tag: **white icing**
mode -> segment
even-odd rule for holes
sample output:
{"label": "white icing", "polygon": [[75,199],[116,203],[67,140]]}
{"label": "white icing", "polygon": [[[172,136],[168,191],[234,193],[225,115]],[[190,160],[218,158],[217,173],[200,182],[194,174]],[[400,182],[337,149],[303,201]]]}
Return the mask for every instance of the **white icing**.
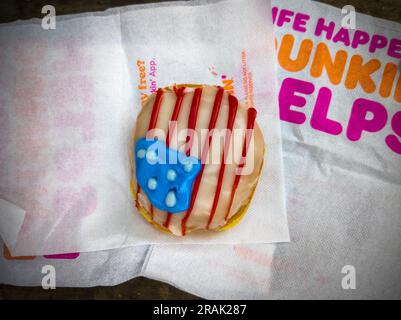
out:
{"label": "white icing", "polygon": [[146,153],[146,160],[147,160],[149,164],[156,164],[158,160],[158,157],[155,151],[153,150],[148,150]]}
{"label": "white icing", "polygon": [[175,170],[171,169],[170,168],[167,172],[167,180],[169,181],[173,181],[175,180],[177,175]]}
{"label": "white icing", "polygon": [[146,150],[144,149],[140,149],[139,151],[138,149],[137,156],[139,159],[143,159],[146,155]]}
{"label": "white icing", "polygon": [[188,160],[184,162],[184,171],[188,172],[188,173],[192,171],[193,165],[193,163],[189,160]]}
{"label": "white icing", "polygon": [[166,206],[170,208],[175,206],[176,204],[176,196],[174,191],[169,191],[165,199],[165,202]]}
{"label": "white icing", "polygon": [[157,187],[157,180],[154,178],[149,178],[147,185],[150,190],[155,190]]}

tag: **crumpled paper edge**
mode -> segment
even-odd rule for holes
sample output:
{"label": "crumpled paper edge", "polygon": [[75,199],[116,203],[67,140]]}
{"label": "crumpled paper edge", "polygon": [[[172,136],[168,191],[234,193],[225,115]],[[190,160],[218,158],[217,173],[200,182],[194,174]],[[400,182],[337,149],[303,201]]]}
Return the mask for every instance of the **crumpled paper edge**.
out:
{"label": "crumpled paper edge", "polygon": [[10,202],[0,198],[0,235],[3,240],[11,253],[12,253],[17,241],[18,235],[20,231],[25,218],[26,211],[22,208],[21,208]]}

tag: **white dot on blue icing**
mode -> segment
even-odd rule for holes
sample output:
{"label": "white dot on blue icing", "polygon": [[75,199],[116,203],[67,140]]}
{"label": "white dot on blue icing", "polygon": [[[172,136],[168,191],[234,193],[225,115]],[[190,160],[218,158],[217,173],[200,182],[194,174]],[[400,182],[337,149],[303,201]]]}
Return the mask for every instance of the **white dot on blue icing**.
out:
{"label": "white dot on blue icing", "polygon": [[175,170],[171,169],[170,168],[167,172],[167,180],[172,181],[174,181],[175,180],[177,175]]}
{"label": "white dot on blue icing", "polygon": [[146,158],[149,164],[156,164],[158,160],[158,158],[156,152],[153,150],[148,150],[146,153]]}
{"label": "white dot on blue icing", "polygon": [[184,162],[184,171],[188,172],[192,171],[193,165],[192,161],[190,160],[188,160]]}
{"label": "white dot on blue icing", "polygon": [[148,181],[147,185],[150,190],[155,190],[157,187],[157,180],[154,178],[150,178]]}
{"label": "white dot on blue icing", "polygon": [[174,191],[169,191],[165,199],[165,202],[166,206],[170,208],[175,206],[176,204],[176,196]]}
{"label": "white dot on blue icing", "polygon": [[137,151],[137,156],[139,159],[143,159],[146,155],[146,151],[145,149],[141,149]]}

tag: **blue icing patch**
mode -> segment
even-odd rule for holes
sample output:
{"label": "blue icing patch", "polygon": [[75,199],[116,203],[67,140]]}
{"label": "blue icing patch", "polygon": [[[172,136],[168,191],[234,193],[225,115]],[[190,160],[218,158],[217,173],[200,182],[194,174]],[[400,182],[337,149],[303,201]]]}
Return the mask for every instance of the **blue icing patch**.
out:
{"label": "blue icing patch", "polygon": [[136,178],[140,186],[154,207],[164,211],[175,213],[185,211],[189,208],[193,184],[195,179],[201,170],[201,164],[199,159],[195,157],[188,157],[180,151],[168,148],[163,141],[152,139],[141,138],[136,142],[135,147]]}

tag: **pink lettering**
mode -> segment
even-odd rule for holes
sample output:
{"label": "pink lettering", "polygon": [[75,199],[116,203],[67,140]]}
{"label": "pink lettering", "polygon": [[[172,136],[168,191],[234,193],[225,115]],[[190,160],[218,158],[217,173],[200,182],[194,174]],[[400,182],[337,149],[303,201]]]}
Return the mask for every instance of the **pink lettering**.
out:
{"label": "pink lettering", "polygon": [[283,81],[279,95],[279,99],[280,115],[281,120],[298,124],[301,124],[305,122],[306,118],[305,114],[301,112],[291,110],[291,106],[295,106],[301,108],[306,105],[306,100],[304,97],[296,96],[295,93],[297,92],[305,94],[312,94],[314,90],[314,85],[311,83],[296,79],[288,78]]}
{"label": "pink lettering", "polygon": [[373,35],[372,38],[369,48],[369,52],[372,53],[373,53],[377,50],[375,49],[381,49],[386,47],[387,43],[388,42],[386,37],[381,35]]}
{"label": "pink lettering", "polygon": [[[360,139],[363,131],[370,132],[377,132],[381,130],[385,125],[387,121],[388,116],[385,107],[381,104],[377,102],[367,99],[359,98],[353,103],[350,119],[348,125],[347,131],[347,135],[348,139],[352,141],[356,141]],[[368,114],[372,114],[371,119],[368,119]]]}
{"label": "pink lettering", "polygon": [[397,59],[401,59],[401,40],[399,39],[395,39],[395,38],[390,41],[390,42],[388,50],[388,54],[389,56]]}
{"label": "pink lettering", "polygon": [[356,30],[352,41],[352,48],[358,48],[359,45],[363,45],[368,43],[370,39],[370,37],[368,33],[364,31]]}
{"label": "pink lettering", "polygon": [[332,95],[331,90],[323,86],[319,91],[316,101],[315,107],[311,119],[311,127],[317,130],[330,134],[335,135],[339,135],[342,131],[342,125],[334,120],[328,119],[328,113]]}
{"label": "pink lettering", "polygon": [[348,30],[349,29],[341,28],[333,38],[333,41],[334,43],[341,42],[346,46],[349,46],[350,44],[350,38]]}
{"label": "pink lettering", "polygon": [[293,27],[294,30],[301,32],[306,32],[306,30],[307,30],[305,26],[306,26],[307,22],[310,18],[310,16],[305,14],[299,13],[295,16]]}
{"label": "pink lettering", "polygon": [[319,18],[316,27],[315,32],[315,36],[320,37],[324,31],[326,34],[326,39],[329,40],[332,38],[335,26],[335,22],[331,22],[327,25],[325,25],[325,19],[323,18]]}
{"label": "pink lettering", "polygon": [[294,14],[294,12],[289,10],[283,9],[279,13],[277,21],[277,26],[281,27],[282,26],[287,22],[291,22],[291,18]]}
{"label": "pink lettering", "polygon": [[398,136],[392,134],[387,136],[385,140],[386,143],[389,148],[396,153],[401,155],[401,110],[394,115],[392,120],[391,122],[391,126],[393,130]]}

